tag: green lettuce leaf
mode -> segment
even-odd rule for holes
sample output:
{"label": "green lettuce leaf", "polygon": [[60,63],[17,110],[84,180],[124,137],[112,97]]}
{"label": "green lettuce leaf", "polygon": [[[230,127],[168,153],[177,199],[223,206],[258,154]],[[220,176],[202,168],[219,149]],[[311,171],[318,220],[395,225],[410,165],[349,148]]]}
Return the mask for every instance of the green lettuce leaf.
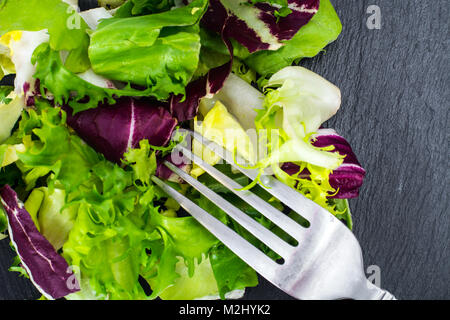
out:
{"label": "green lettuce leaf", "polygon": [[175,266],[175,270],[178,276],[172,285],[168,287],[160,294],[161,299],[166,300],[190,300],[217,296],[218,290],[216,280],[211,267],[210,259],[204,259],[199,263],[195,263],[195,272],[191,277],[189,274],[188,268],[185,264],[182,259],[179,259]]}
{"label": "green lettuce leaf", "polygon": [[210,252],[210,259],[213,272],[219,289],[220,297],[224,300],[226,292],[227,293],[234,290],[244,289],[247,287],[254,287],[258,285],[258,278],[256,272],[224,245],[218,245]]}
{"label": "green lettuce leaf", "polygon": [[136,17],[105,19],[92,34],[89,49],[89,55],[94,72],[109,79],[133,83],[150,89],[150,94],[160,100],[166,99],[172,94],[184,94],[186,85],[190,82],[199,62],[200,47],[200,40],[198,23],[206,9],[208,1],[204,0],[195,0],[188,5],[164,12]]}
{"label": "green lettuce leaf", "polygon": [[[141,15],[145,15],[167,11],[174,7],[174,0],[129,0],[121,6],[117,10],[115,14],[116,17],[127,17]],[[107,0],[103,2],[108,2]]]}
{"label": "green lettuce leaf", "polygon": [[66,50],[70,52],[67,58],[67,63],[66,67],[73,72],[82,72],[87,70],[89,66],[89,62],[87,54],[87,49],[89,42],[89,38],[86,32],[88,26],[75,9],[62,1],[58,0],[29,0],[25,1],[17,0],[0,0],[0,7],[0,36],[10,31],[37,31],[47,29],[50,36],[50,47],[57,51]]}
{"label": "green lettuce leaf", "polygon": [[[199,285],[189,278],[195,277],[204,276],[204,272],[195,270],[200,265],[204,268],[204,260],[207,256],[209,251],[219,241],[191,217],[166,217],[157,212],[152,212],[150,222],[151,226],[157,230],[162,239],[151,247],[153,259],[158,259],[158,262],[154,264],[152,269],[148,269],[147,274],[143,276],[149,283],[153,291],[151,297],[152,298],[159,296],[164,299],[173,299],[177,295],[192,295],[195,293],[190,291],[192,287],[197,289]],[[173,292],[173,289],[168,290],[172,285],[180,286],[180,282],[184,283],[185,287],[182,292]],[[204,295],[200,289],[195,298],[199,298]],[[202,284],[207,287],[216,285],[214,284]],[[179,280],[180,277],[185,280]],[[186,287],[189,283],[191,286]]]}
{"label": "green lettuce leaf", "polygon": [[168,217],[152,212],[151,215],[151,225],[162,233],[166,235],[163,239],[171,244],[177,255],[183,257],[189,269],[189,274],[193,276],[194,270],[196,259],[199,263],[208,252],[210,248],[219,241],[203,227],[192,217]]}

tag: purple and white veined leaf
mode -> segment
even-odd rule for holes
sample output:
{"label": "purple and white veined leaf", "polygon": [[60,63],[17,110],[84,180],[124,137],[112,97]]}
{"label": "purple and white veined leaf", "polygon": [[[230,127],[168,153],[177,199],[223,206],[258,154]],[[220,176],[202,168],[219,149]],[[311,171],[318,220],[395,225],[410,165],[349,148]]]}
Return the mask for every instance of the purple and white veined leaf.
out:
{"label": "purple and white veined leaf", "polygon": [[283,41],[291,39],[302,27],[308,23],[317,12],[319,8],[320,0],[288,0],[288,6],[291,12],[288,16],[280,17],[277,13],[279,9],[277,5],[264,2],[259,2],[251,6],[247,0],[211,0],[210,5],[202,20],[202,26],[220,34],[226,28],[225,36],[233,38],[246,47],[252,53],[261,50],[276,50],[283,46]]}
{"label": "purple and white veined leaf", "polygon": [[[330,196],[330,198],[343,199],[356,198],[359,194],[359,190],[363,183],[366,172],[359,162],[350,145],[344,138],[337,134],[335,130],[331,129],[319,129],[317,134],[313,135],[313,145],[317,147],[323,147],[334,146],[335,150],[332,152],[337,152],[345,156],[343,164],[333,171],[329,178],[330,184],[334,189],[338,190],[337,194]],[[300,168],[299,166],[293,163],[286,163],[282,165],[282,169],[290,175],[297,174]],[[299,174],[299,178],[308,179],[309,173],[307,169],[305,169]]]}
{"label": "purple and white veined leaf", "polygon": [[30,215],[19,200],[15,191],[6,184],[0,191],[1,202],[8,218],[8,229],[11,240],[21,261],[31,280],[38,290],[48,299],[58,299],[75,292],[79,291],[79,285],[73,273],[64,258],[57,253],[52,245],[37,229]]}
{"label": "purple and white veined leaf", "polygon": [[341,136],[337,134],[335,130],[331,129],[319,129],[316,135],[314,136],[315,140],[313,145],[317,147],[326,147],[331,145],[335,147],[335,151],[345,156],[343,164],[332,173],[330,177],[330,183],[332,187],[339,190],[337,194],[333,198],[343,199],[354,198],[358,197],[360,188],[362,185],[366,172],[359,162],[348,141]]}
{"label": "purple and white veined leaf", "polygon": [[170,102],[170,110],[172,114],[177,120],[181,122],[193,119],[197,114],[201,98],[211,98],[222,89],[232,70],[233,58],[233,48],[229,39],[222,34],[222,39],[227,47],[230,54],[230,61],[221,66],[212,69],[204,76],[188,84],[185,96],[181,95],[172,96]]}
{"label": "purple and white veined leaf", "polygon": [[67,114],[67,122],[69,126],[73,128],[82,139],[98,152],[102,153],[108,159],[119,164],[125,152],[132,148],[138,148],[140,140],[147,139],[151,145],[158,146],[164,146],[168,143],[175,128],[178,122],[170,114],[162,104],[158,104],[144,100],[140,100],[126,97],[118,99],[114,105],[101,104],[97,108],[84,111],[72,115],[70,107],[63,107]]}
{"label": "purple and white veined leaf", "polygon": [[167,161],[173,164],[182,170],[189,173],[192,167],[190,162],[180,151],[174,150],[173,152],[162,159],[157,159],[157,167],[155,175],[161,179],[170,181],[178,183],[185,183],[178,175],[174,173],[165,165],[164,166],[164,161]]}

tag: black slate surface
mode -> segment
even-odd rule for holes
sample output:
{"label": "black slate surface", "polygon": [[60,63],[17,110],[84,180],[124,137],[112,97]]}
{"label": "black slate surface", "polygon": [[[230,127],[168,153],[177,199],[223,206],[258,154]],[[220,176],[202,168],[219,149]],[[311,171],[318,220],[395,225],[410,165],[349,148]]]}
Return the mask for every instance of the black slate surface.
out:
{"label": "black slate surface", "polygon": [[[354,231],[361,244],[366,266],[377,265],[381,271],[381,285],[401,299],[450,299],[450,273],[449,232],[450,226],[448,188],[449,126],[449,28],[450,0],[333,0],[344,27],[339,40],[329,46],[326,53],[312,59],[303,60],[302,64],[325,77],[341,88],[343,99],[341,110],[328,124],[349,140],[368,173],[359,198],[351,201],[354,223]],[[7,240],[0,243],[0,299],[34,299],[40,296],[29,282],[8,271],[13,255]],[[259,287],[248,289],[245,299],[291,299],[262,279]],[[381,30],[369,30],[366,25],[368,5],[378,5],[381,10]]]}

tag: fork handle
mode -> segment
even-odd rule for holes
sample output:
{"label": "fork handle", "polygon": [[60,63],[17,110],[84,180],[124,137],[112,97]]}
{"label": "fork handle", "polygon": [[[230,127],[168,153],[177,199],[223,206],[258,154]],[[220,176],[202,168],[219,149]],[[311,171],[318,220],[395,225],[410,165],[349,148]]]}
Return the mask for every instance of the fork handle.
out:
{"label": "fork handle", "polygon": [[376,286],[372,283],[370,281],[366,280],[367,281],[363,281],[363,286],[362,284],[361,288],[358,293],[357,291],[356,298],[359,300],[398,300],[391,293]]}

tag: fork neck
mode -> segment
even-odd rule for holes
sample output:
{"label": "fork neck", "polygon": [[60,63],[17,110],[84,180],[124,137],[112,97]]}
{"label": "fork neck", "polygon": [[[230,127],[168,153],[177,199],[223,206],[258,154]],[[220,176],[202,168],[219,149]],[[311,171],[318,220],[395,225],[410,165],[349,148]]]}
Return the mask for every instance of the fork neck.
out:
{"label": "fork neck", "polygon": [[371,283],[371,282],[367,280],[362,283],[360,290],[355,294],[355,299],[360,300],[396,300],[396,299],[392,294],[387,291],[380,288]]}

